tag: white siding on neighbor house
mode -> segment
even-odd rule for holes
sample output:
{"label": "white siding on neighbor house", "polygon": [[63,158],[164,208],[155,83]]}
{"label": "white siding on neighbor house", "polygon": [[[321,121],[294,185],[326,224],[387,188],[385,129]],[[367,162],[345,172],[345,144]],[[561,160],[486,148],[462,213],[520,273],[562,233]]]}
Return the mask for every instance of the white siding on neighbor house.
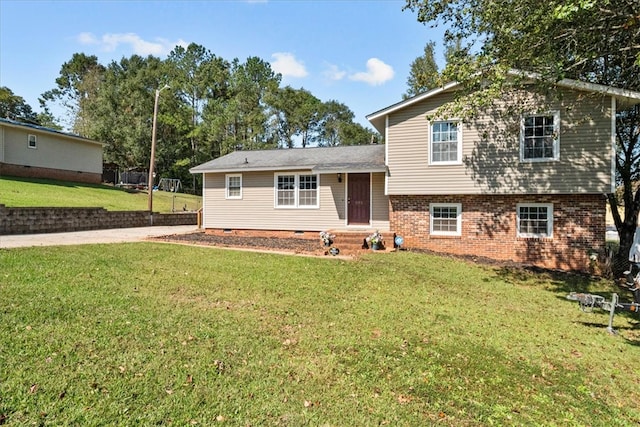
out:
{"label": "white siding on neighbor house", "polygon": [[[346,178],[339,184],[336,173],[320,174],[319,208],[276,208],[274,201],[274,172],[244,172],[242,176],[242,199],[225,199],[225,173],[204,173],[204,193],[203,197],[204,209],[203,228],[230,229],[294,230],[315,231],[346,228],[346,206],[345,202]],[[372,227],[389,229],[388,199],[384,194],[384,173],[374,174],[372,189],[374,205]],[[313,174],[309,171],[291,171],[291,173]]]}
{"label": "white siding on neighbor house", "polygon": [[[543,114],[558,110],[560,114],[559,159],[555,161],[533,162],[520,162],[520,124],[521,112],[507,114],[506,103],[466,121],[460,126],[463,146],[461,165],[429,165],[430,126],[426,116],[434,113],[443,104],[454,100],[453,93],[444,93],[393,113],[388,118],[387,138],[388,194],[498,194],[521,193],[608,193],[611,187],[611,97],[600,95],[591,95],[576,91],[564,90],[560,100],[546,104],[543,99],[528,92],[518,92],[509,97],[509,102],[529,105],[520,111]],[[455,119],[444,117],[438,119]]]}
{"label": "white siding on neighbor house", "polygon": [[[102,174],[102,156],[103,150],[101,144],[77,139],[40,132],[34,129],[21,129],[2,126],[2,133],[3,157],[2,162],[9,164],[94,173]],[[37,136],[36,148],[28,148],[28,138],[29,134]]]}

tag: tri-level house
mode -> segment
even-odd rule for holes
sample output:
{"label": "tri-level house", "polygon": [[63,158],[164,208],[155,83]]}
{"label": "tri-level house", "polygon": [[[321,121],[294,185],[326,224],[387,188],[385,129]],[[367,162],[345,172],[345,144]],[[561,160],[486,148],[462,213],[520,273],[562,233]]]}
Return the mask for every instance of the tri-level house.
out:
{"label": "tri-level house", "polygon": [[606,194],[615,190],[616,109],[640,102],[640,93],[565,79],[545,89],[533,84],[520,86],[470,114],[460,113],[464,100],[456,99],[462,88],[459,83],[451,83],[372,113],[366,118],[385,138],[385,145],[236,152],[193,168],[192,173],[203,173],[203,227],[213,230],[281,230],[291,231],[360,230],[402,235],[405,248],[418,248],[459,255],[470,255],[570,270],[585,270],[589,264],[589,255],[603,250],[605,242]]}

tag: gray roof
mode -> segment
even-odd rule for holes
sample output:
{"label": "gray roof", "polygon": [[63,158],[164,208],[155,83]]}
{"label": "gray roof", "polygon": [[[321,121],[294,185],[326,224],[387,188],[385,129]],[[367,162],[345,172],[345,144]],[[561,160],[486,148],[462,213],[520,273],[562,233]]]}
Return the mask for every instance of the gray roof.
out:
{"label": "gray roof", "polygon": [[81,136],[76,134],[65,132],[58,130],[31,123],[27,123],[9,119],[7,118],[0,118],[0,125],[4,125],[16,128],[23,128],[36,130],[42,132],[53,134],[75,139],[81,140],[87,142],[104,146],[106,144],[87,138]]}
{"label": "gray roof", "polygon": [[236,151],[190,169],[190,173],[229,172],[270,171],[299,170],[309,170],[319,173],[342,172],[386,172],[385,159],[385,145],[373,145],[326,147],[263,150]]}

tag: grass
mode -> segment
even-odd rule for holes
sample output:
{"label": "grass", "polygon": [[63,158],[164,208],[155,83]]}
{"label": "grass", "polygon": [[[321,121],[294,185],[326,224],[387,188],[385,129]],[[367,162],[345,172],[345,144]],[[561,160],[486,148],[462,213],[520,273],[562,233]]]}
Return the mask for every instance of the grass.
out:
{"label": "grass", "polygon": [[[103,207],[108,210],[114,211],[129,210],[148,210],[148,192],[129,192],[116,187],[105,185],[95,185],[52,180],[17,178],[0,176],[0,204],[10,207]],[[201,197],[187,194],[156,191],[153,197],[153,207],[155,212],[164,212],[181,211],[185,208],[191,211],[198,210],[201,206]]]}
{"label": "grass", "polygon": [[499,425],[626,426],[640,423],[640,334],[637,318],[616,315],[617,337],[604,331],[609,317],[603,312],[584,313],[564,297],[570,290],[596,292],[611,297],[609,283],[576,276],[557,276],[476,265],[453,259],[413,253],[369,254],[357,261],[298,257],[150,243],[0,250],[0,420],[6,425],[337,425]]}

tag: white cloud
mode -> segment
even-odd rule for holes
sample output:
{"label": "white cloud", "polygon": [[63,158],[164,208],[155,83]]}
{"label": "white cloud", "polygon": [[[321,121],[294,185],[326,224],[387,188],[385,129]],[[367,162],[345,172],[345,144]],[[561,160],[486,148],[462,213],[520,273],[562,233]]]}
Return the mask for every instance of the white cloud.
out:
{"label": "white cloud", "polygon": [[367,70],[366,72],[358,72],[350,75],[349,78],[355,81],[362,81],[374,86],[380,85],[392,79],[395,73],[392,67],[386,64],[378,58],[370,58],[367,62],[366,66]]}
{"label": "white cloud", "polygon": [[327,68],[323,73],[323,74],[326,78],[330,80],[335,81],[343,79],[346,75],[346,71],[340,70],[339,67],[333,64],[328,64]]}
{"label": "white cloud", "polygon": [[78,42],[84,45],[93,44],[99,43],[98,42],[98,41],[92,33],[84,32],[80,33],[77,37]]}
{"label": "white cloud", "polygon": [[102,51],[113,52],[122,45],[128,45],[134,53],[142,56],[151,55],[159,56],[168,54],[172,50],[178,45],[182,46],[186,48],[189,44],[180,39],[176,42],[170,42],[166,39],[158,38],[154,41],[147,41],[143,39],[135,33],[107,33],[98,38],[94,34],[85,32],[80,34],[76,37],[78,42],[85,45],[97,45]]}
{"label": "white cloud", "polygon": [[275,60],[271,64],[273,70],[285,77],[298,77],[296,78],[306,77],[308,74],[303,62],[297,60],[293,54],[289,53],[278,52],[271,55]]}

